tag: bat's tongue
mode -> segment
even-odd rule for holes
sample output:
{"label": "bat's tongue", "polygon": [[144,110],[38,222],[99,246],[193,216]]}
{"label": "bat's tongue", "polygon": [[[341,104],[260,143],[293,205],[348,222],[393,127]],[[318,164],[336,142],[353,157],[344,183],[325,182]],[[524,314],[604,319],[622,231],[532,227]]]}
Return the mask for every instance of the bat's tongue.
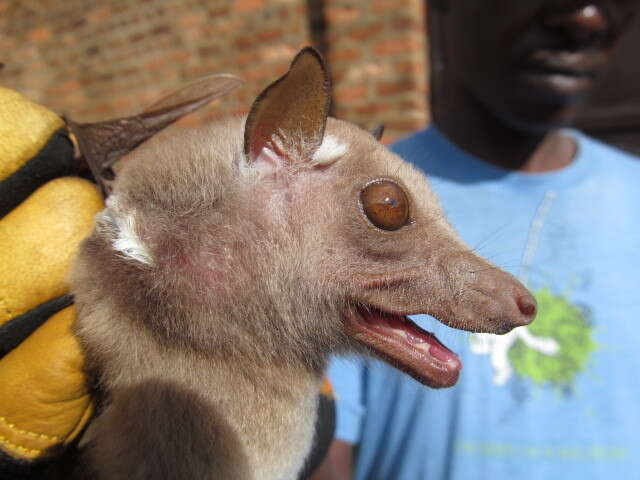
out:
{"label": "bat's tongue", "polygon": [[421,382],[433,387],[446,387],[454,385],[458,378],[462,365],[457,355],[446,347],[431,333],[424,330],[404,316],[392,315],[373,309],[360,308],[357,315],[350,316],[347,322],[347,329],[352,336],[372,349],[396,367],[406,372]]}

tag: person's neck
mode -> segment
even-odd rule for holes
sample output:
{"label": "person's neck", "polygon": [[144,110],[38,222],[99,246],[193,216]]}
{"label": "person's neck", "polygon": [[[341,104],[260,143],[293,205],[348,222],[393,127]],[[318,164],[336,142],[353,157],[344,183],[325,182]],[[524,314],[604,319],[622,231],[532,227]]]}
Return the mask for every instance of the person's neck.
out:
{"label": "person's neck", "polygon": [[551,133],[519,130],[511,127],[488,112],[478,105],[472,108],[467,104],[440,115],[436,122],[437,127],[450,140],[460,148],[486,162],[504,169],[530,173],[542,173],[561,169],[572,163],[576,155],[577,147],[574,139],[557,131]]}

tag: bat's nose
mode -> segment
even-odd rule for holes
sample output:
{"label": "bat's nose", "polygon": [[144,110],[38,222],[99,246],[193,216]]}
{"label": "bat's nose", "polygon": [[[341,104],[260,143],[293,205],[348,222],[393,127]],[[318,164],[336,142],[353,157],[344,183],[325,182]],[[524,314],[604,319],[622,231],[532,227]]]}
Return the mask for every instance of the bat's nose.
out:
{"label": "bat's nose", "polygon": [[534,297],[526,291],[515,293],[515,301],[521,315],[521,319],[522,323],[518,326],[527,325],[533,321],[536,315],[537,311],[537,303]]}

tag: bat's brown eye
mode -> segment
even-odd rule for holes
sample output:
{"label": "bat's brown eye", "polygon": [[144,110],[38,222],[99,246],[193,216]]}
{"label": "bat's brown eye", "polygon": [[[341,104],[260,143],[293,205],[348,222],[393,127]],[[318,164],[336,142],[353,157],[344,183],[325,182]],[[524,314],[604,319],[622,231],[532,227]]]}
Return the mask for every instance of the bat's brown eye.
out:
{"label": "bat's brown eye", "polygon": [[396,184],[390,181],[382,180],[368,184],[360,193],[360,199],[363,210],[368,219],[377,227],[384,230],[391,231],[398,230],[407,223],[409,215],[409,209],[407,197],[403,190]]}

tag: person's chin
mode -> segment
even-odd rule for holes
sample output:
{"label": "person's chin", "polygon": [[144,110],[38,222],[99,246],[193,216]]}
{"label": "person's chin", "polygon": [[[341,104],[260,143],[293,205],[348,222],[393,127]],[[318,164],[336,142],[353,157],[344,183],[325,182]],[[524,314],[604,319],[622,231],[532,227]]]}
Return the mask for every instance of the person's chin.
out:
{"label": "person's chin", "polygon": [[592,90],[593,82],[572,78],[560,78],[554,75],[532,75],[527,78],[519,78],[517,87],[512,90],[512,95],[505,94],[502,111],[495,111],[502,120],[516,130],[542,133],[559,128],[571,126],[581,105]]}
{"label": "person's chin", "polygon": [[574,74],[563,72],[523,72],[518,75],[517,80],[523,89],[530,91],[538,97],[544,98],[555,103],[568,105],[578,103],[589,93],[592,91],[595,84],[595,77],[592,75],[586,75]]}

